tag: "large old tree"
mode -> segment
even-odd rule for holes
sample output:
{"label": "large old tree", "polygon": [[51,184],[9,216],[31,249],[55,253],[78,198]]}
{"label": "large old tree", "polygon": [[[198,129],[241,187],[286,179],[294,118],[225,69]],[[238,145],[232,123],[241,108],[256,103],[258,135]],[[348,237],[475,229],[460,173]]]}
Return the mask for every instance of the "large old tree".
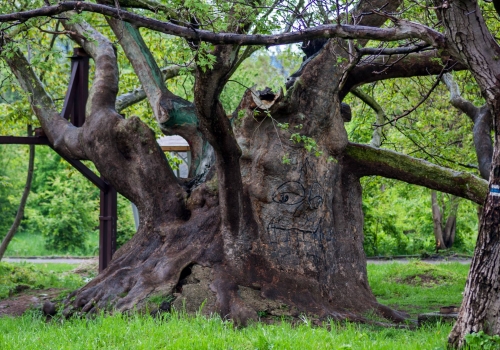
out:
{"label": "large old tree", "polygon": [[[353,3],[315,1],[189,2],[142,0],[110,1],[30,4],[31,9],[10,7],[1,16],[1,56],[30,100],[31,106],[51,144],[69,158],[92,161],[101,174],[122,194],[137,205],[140,215],[140,226],[134,237],[117,251],[109,267],[67,301],[66,312],[90,312],[110,307],[123,310],[144,306],[149,297],[175,295],[178,302],[195,311],[205,299],[204,311],[218,313],[242,323],[257,318],[257,311],[281,309],[284,303],[292,315],[304,312],[322,317],[358,320],[369,310],[396,322],[405,320],[405,315],[378,304],[368,285],[364,252],[360,177],[371,175],[390,177],[467,198],[484,206],[478,245],[459,320],[449,340],[458,345],[465,334],[483,329],[500,334],[498,280],[500,200],[495,189],[500,182],[500,149],[497,145],[491,162],[490,120],[496,135],[500,133],[500,48],[488,28],[475,0],[435,1],[425,14],[398,0],[362,0]],[[341,102],[347,94],[361,85],[391,78],[434,75],[442,79],[447,71],[468,69],[480,87],[487,104],[483,109],[468,105],[452,92],[452,103],[473,118],[476,147],[482,176],[486,177],[491,163],[490,185],[494,193],[486,198],[487,182],[467,173],[454,171],[392,151],[381,149],[376,129],[372,145],[350,144],[344,125],[351,117],[349,107]],[[67,35],[93,58],[95,71],[86,110],[86,123],[77,129],[62,117],[29,60],[29,47],[22,42],[26,31],[36,26],[41,32]],[[307,59],[288,80],[286,92],[248,88],[235,112],[224,110],[220,94],[238,67],[257,47],[301,43]],[[149,31],[156,31],[165,41],[182,37],[192,50],[195,59],[186,66],[194,77],[193,102],[179,97],[170,91],[164,80],[180,72],[176,65],[163,70],[143,37]],[[124,117],[119,113],[126,107],[146,97],[162,133],[182,135],[191,145],[192,163],[188,179],[177,179],[155,140],[155,134],[139,116]],[[143,87],[133,92],[118,96],[120,76],[115,45],[120,45]],[[375,109],[381,106],[367,97],[359,96]]]}

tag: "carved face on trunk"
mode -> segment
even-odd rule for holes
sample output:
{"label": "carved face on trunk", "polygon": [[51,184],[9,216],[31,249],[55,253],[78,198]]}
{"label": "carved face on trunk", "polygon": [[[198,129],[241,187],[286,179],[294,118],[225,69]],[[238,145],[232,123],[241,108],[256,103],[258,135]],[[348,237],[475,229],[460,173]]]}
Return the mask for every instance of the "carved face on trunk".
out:
{"label": "carved face on trunk", "polygon": [[313,233],[317,231],[321,221],[321,216],[318,210],[323,204],[324,200],[324,190],[316,178],[315,170],[309,161],[309,158],[305,158],[305,161],[300,168],[299,177],[296,181],[287,181],[280,185],[272,195],[272,201],[278,205],[278,211],[280,214],[272,219],[268,226],[268,232],[273,232],[276,236],[276,230],[296,230],[305,233]]}
{"label": "carved face on trunk", "polygon": [[[332,239],[332,232],[328,228],[331,222],[331,191],[324,188],[325,180],[329,178],[331,173],[329,165],[323,157],[316,157],[303,149],[294,148],[290,155],[292,164],[288,165],[279,164],[280,160],[270,154],[266,154],[259,158],[264,174],[260,181],[256,181],[259,185],[260,189],[265,188],[267,199],[262,207],[262,222],[264,230],[262,239],[266,244],[270,258],[278,264],[316,272],[316,261],[323,258],[325,245]],[[259,191],[263,200],[264,194]],[[279,167],[280,171],[276,171]]]}

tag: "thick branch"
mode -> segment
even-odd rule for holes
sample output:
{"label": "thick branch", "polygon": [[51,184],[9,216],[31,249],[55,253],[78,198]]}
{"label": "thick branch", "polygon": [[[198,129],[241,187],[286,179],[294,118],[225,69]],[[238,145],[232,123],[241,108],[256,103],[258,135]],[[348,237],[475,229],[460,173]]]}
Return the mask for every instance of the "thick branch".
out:
{"label": "thick branch", "polygon": [[43,85],[22,53],[16,48],[12,48],[12,55],[4,55],[2,56],[9,66],[12,72],[16,77],[22,89],[27,92],[29,101],[34,112],[41,124],[50,142],[57,150],[74,159],[88,159],[82,149],[79,141],[81,131],[59,115],[51,98],[45,89]]}
{"label": "thick branch", "polygon": [[269,35],[252,35],[225,33],[214,33],[210,31],[181,26],[149,18],[104,5],[76,1],[68,1],[52,6],[47,6],[42,8],[9,14],[0,15],[0,22],[25,21],[31,18],[45,16],[52,16],[73,10],[94,12],[126,21],[137,27],[143,27],[167,34],[182,37],[191,41],[205,41],[215,44],[260,45],[270,46],[295,43],[320,37],[327,38],[337,37],[347,39],[363,39],[387,41],[394,41],[408,39],[420,39],[435,47],[445,47],[445,42],[442,34],[426,26],[403,20],[398,20],[393,28],[379,28],[355,25],[323,25],[294,32]]}
{"label": "thick branch", "polygon": [[170,117],[167,110],[161,104],[165,98],[168,99],[174,97],[168,90],[166,86],[161,72],[155,60],[144,41],[139,31],[128,23],[117,20],[112,18],[108,18],[108,23],[117,37],[128,59],[131,63],[139,79],[151,105],[155,117],[159,123],[165,123]]}
{"label": "thick branch", "polygon": [[[189,177],[205,173],[207,169],[204,159],[205,153],[210,153],[208,142],[203,137],[198,128],[198,119],[195,109],[194,104],[175,95],[169,91],[165,83],[165,73],[161,71],[138,29],[125,22],[120,21],[110,18],[108,22],[113,30],[140,80],[143,88],[143,94],[139,92],[136,96],[146,95],[162,131],[166,134],[176,134],[182,136],[190,144],[192,160],[189,172]],[[168,72],[171,76],[180,72],[180,66],[176,69],[172,69]]]}
{"label": "thick branch", "polygon": [[366,60],[352,69],[340,94],[342,100],[346,96],[349,91],[361,85],[377,81],[395,78],[399,78],[419,76],[437,75],[443,71],[443,61],[446,64],[445,71],[458,70],[466,70],[466,66],[448,57],[440,57],[437,50],[415,54],[410,54],[403,58],[400,56],[394,56],[389,58],[383,57],[377,57],[370,61]]}
{"label": "thick branch", "polygon": [[374,126],[374,130],[372,134],[372,139],[370,142],[370,146],[377,148],[381,147],[381,142],[383,129],[383,125],[386,119],[386,115],[382,107],[377,102],[374,98],[365,93],[359,89],[354,89],[350,92],[354,95],[359,98],[369,106],[375,111],[377,116],[375,125]]}
{"label": "thick branch", "polygon": [[[381,15],[381,13],[389,13],[397,11],[403,1],[401,0],[360,0],[352,12],[353,24],[374,27],[381,27],[387,20],[386,16]],[[358,40],[356,45],[363,47],[367,44],[368,40]],[[379,13],[373,13],[375,9]]]}
{"label": "thick branch", "polygon": [[390,48],[362,48],[357,50],[358,54],[362,56],[365,55],[398,55],[407,54],[424,51],[424,50],[429,49],[429,45],[425,43],[421,43],[423,44],[402,47]]}
{"label": "thick branch", "polygon": [[469,173],[456,171],[441,167],[426,161],[408,156],[391,150],[378,149],[365,145],[350,143],[347,147],[345,152],[344,163],[360,176],[376,175],[391,178],[426,187],[435,190],[452,194],[475,202],[482,205],[488,191],[488,185],[486,181],[475,176]]}
{"label": "thick branch", "polygon": [[[127,93],[121,95],[117,97],[116,102],[116,107],[115,107],[118,112],[121,112],[125,109],[143,100],[147,97],[145,92],[142,86]],[[173,78],[179,76],[181,71],[184,67],[180,65],[173,65],[160,69],[164,80],[168,80]],[[189,65],[185,68],[189,68],[193,65]]]}
{"label": "thick branch", "polygon": [[[352,12],[352,15],[354,23],[363,25],[375,27],[379,27],[383,25],[387,20],[387,16],[381,15],[381,13],[390,13],[396,11],[402,3],[402,0],[363,0],[359,1]],[[377,13],[373,12],[377,9]]]}
{"label": "thick branch", "polygon": [[[104,108],[115,109],[116,96],[118,91],[118,69],[115,51],[112,44],[108,39],[86,22],[82,20],[77,21],[77,23],[62,19],[62,23],[65,28],[78,34],[72,36],[73,40],[80,44],[87,53],[91,55],[95,63],[95,75],[93,83],[89,92],[88,102],[86,108],[86,117],[91,118],[97,110]],[[77,15],[71,11],[70,15]],[[86,39],[89,36],[92,40]]]}
{"label": "thick branch", "polygon": [[450,92],[450,103],[455,107],[464,113],[474,122],[479,112],[479,108],[475,106],[469,101],[465,99],[461,96],[460,90],[457,83],[454,80],[451,74],[447,73],[443,75],[442,80],[445,84]]}
{"label": "thick branch", "polygon": [[472,103],[461,96],[458,85],[450,74],[445,74],[442,79],[444,81],[450,92],[450,103],[469,117],[474,124],[473,133],[473,137],[480,173],[483,179],[488,179],[489,177],[493,152],[493,146],[491,138],[491,129],[492,121],[490,109],[487,105],[480,107],[475,107]]}
{"label": "thick branch", "polygon": [[[159,2],[154,0],[121,0],[117,2],[123,7],[128,8],[132,8],[143,9],[152,11],[156,12],[160,11],[163,12],[169,16],[175,16],[174,11],[170,8]],[[117,0],[105,0],[101,3],[107,3],[112,6],[116,4]]]}

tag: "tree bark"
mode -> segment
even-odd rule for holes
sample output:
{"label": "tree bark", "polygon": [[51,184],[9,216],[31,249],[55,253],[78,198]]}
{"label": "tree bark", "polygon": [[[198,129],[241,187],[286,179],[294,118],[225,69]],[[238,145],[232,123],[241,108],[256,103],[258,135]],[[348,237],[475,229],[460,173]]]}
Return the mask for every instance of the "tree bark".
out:
{"label": "tree bark", "polygon": [[447,220],[443,230],[444,241],[447,248],[451,248],[454,243],[456,235],[456,228],[457,214],[460,201],[458,197],[451,195],[449,203],[449,212]]}
{"label": "tree bark", "polygon": [[487,180],[489,176],[493,151],[493,144],[491,139],[492,121],[490,110],[488,106],[476,107],[471,102],[466,100],[461,96],[458,85],[453,79],[451,74],[444,74],[442,79],[447,86],[450,92],[450,101],[452,105],[467,115],[474,124],[473,133],[473,137],[477,160],[478,160],[478,166],[481,177]]}
{"label": "tree bark", "polygon": [[500,272],[500,197],[498,196],[500,181],[500,67],[498,60],[500,53],[500,47],[487,29],[479,7],[476,2],[468,0],[455,0],[449,2],[447,6],[440,11],[446,31],[447,38],[450,43],[455,57],[459,57],[469,68],[480,87],[492,114],[495,137],[495,141],[489,179],[490,191],[485,201],[480,222],[479,234],[464,294],[463,302],[459,312],[458,320],[449,336],[449,343],[454,346],[460,347],[465,345],[465,337],[468,333],[483,331],[488,334],[500,334],[500,293],[498,293],[498,276]]}
{"label": "tree bark", "polygon": [[[26,181],[25,185],[19,206],[13,223],[0,245],[0,261],[1,261],[11,241],[15,235],[19,227],[23,217],[25,208],[30,191],[33,177],[34,162],[35,154],[35,145],[29,145],[29,154],[28,169]],[[28,127],[28,136],[32,135],[31,124]]]}
{"label": "tree bark", "polygon": [[440,249],[445,249],[447,248],[443,238],[443,231],[442,222],[443,216],[439,204],[437,200],[437,196],[436,191],[431,191],[432,213],[434,229],[434,233],[436,242],[436,252]]}
{"label": "tree bark", "polygon": [[[438,200],[436,191],[432,191],[431,194],[432,212],[434,228],[434,233],[436,241],[436,250],[452,248],[455,239],[456,231],[456,225],[457,213],[459,202],[458,197],[451,195],[448,205],[448,210],[446,210],[446,206],[444,203],[440,204]],[[446,212],[448,212],[448,216],[445,223],[444,222]]]}

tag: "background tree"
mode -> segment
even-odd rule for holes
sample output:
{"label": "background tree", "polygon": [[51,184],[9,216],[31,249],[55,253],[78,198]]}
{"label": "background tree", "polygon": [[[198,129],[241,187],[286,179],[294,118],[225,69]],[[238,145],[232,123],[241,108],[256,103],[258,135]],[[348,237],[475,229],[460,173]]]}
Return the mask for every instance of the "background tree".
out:
{"label": "background tree", "polygon": [[[481,74],[473,54],[489,52],[487,48],[496,45],[492,38],[462,41],[456,39],[456,27],[467,23],[460,6],[447,7],[441,15],[445,28],[425,26],[439,21],[434,12],[402,11],[422,23],[418,24],[390,14],[405,5],[397,1],[346,3],[243,3],[154,3],[154,11],[150,11],[151,1],[122,1],[108,5],[79,2],[67,2],[4,15],[2,56],[21,86],[51,143],[68,157],[92,161],[103,176],[126,197],[138,205],[141,221],[137,234],[118,251],[109,267],[67,301],[67,315],[77,309],[87,313],[111,306],[123,311],[145,304],[149,296],[178,293],[178,299],[207,298],[206,311],[216,311],[241,323],[256,318],[263,301],[268,309],[287,303],[292,313],[307,312],[326,318],[361,320],[364,312],[371,310],[393,321],[403,321],[406,317],[377,303],[368,285],[364,252],[360,177],[374,175],[393,178],[481,202],[486,194],[486,182],[468,173],[455,171],[393,151],[349,142],[344,123],[352,118],[347,105],[341,103],[351,89],[391,78],[438,75],[423,101],[430,96],[445,72],[470,68],[494,114],[495,85]],[[95,73],[87,107],[86,123],[78,129],[61,119],[53,100],[18,45],[23,32],[38,27],[53,33],[55,26],[49,16],[57,16],[66,34],[94,57]],[[247,89],[235,111],[225,111],[221,95],[234,72],[258,45],[271,46],[301,42],[307,57],[297,72],[292,74],[286,91]],[[177,180],[157,144],[154,132],[138,117],[125,118],[117,112],[123,107],[123,99],[117,97],[119,88],[117,52],[111,40],[119,44],[143,87],[133,95],[127,95],[128,102],[147,97],[153,115],[162,133],[182,135],[190,144],[194,156],[189,179]],[[194,76],[192,96],[175,94],[163,80],[174,70],[161,70],[158,62],[166,62],[146,45],[147,29],[186,39],[176,41],[195,62],[185,66]],[[488,32],[480,15],[466,33]],[[411,114],[422,102],[387,121],[394,124]],[[104,14],[109,27],[103,27],[103,17],[91,13]],[[170,37],[159,35],[158,45]],[[491,215],[486,205],[483,220]],[[500,76],[487,69],[490,78]],[[496,64],[491,56],[484,65],[488,64]],[[402,47],[395,44],[408,40]]]}
{"label": "background tree", "polygon": [[[29,149],[29,158],[27,176],[25,185],[17,211],[13,222],[10,228],[2,240],[0,247],[0,260],[2,259],[9,244],[13,238],[17,231],[21,223],[30,191],[33,177],[34,162],[35,154],[35,146],[30,144]],[[28,128],[28,136],[32,136],[32,129],[31,124]]]}

